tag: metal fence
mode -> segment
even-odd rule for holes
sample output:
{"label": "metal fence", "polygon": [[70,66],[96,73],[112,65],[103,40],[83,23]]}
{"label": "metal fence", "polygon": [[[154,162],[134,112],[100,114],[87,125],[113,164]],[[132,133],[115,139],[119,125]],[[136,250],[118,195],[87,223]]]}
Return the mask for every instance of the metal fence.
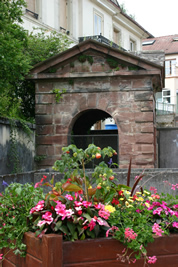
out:
{"label": "metal fence", "polygon": [[176,113],[176,105],[168,103],[156,101],[156,114],[158,115],[167,114],[171,114]]}

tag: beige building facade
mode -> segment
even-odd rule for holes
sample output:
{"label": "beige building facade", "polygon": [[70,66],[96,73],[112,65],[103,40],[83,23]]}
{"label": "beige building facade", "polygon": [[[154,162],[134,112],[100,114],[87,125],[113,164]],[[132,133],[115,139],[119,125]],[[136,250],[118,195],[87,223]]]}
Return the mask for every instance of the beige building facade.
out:
{"label": "beige building facade", "polygon": [[95,36],[100,34],[109,40],[124,48],[126,51],[132,51],[141,50],[142,40],[143,38],[154,37],[149,33],[140,25],[130,17],[122,12],[122,11],[117,0],[52,0],[27,0],[27,7],[24,11],[23,22],[24,20],[24,28],[31,32],[35,26],[35,28],[41,28],[45,29],[49,32],[52,30],[67,33],[69,37],[73,40],[74,44],[78,44],[79,37]]}

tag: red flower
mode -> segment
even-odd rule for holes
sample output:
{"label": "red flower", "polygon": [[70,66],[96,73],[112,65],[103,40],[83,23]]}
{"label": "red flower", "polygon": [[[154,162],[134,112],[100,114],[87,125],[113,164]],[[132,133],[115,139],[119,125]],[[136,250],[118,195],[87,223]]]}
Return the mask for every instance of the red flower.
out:
{"label": "red flower", "polygon": [[114,197],[111,203],[116,205],[119,204],[119,201],[116,199]]}
{"label": "red flower", "polygon": [[80,210],[77,212],[79,216],[82,214],[82,210]]}
{"label": "red flower", "polygon": [[118,193],[121,197],[123,195],[123,191],[121,190],[119,190]]}

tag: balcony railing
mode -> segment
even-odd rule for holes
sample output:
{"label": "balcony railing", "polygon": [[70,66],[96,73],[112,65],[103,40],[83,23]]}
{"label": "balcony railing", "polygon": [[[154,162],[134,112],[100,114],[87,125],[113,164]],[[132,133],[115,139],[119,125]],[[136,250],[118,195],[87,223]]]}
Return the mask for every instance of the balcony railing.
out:
{"label": "balcony railing", "polygon": [[176,113],[176,105],[164,102],[162,102],[156,101],[156,113],[157,115],[170,114]]}
{"label": "balcony railing", "polygon": [[118,45],[105,37],[100,34],[101,35],[87,36],[83,37],[79,37],[79,43],[89,39],[95,40],[101,43],[105,44],[114,48],[117,48],[123,51],[127,51],[127,50]]}

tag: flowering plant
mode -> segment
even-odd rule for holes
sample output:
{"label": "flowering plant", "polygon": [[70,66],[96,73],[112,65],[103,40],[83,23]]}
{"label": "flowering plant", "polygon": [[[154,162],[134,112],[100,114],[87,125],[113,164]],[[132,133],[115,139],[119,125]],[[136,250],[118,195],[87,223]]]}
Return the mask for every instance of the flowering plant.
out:
{"label": "flowering plant", "polygon": [[[43,190],[40,188],[34,188],[34,186],[28,183],[23,185],[18,183],[13,183],[9,185],[3,181],[3,185],[6,186],[4,193],[0,193],[0,249],[7,247],[13,250],[15,254],[20,254],[21,256],[25,256],[26,245],[23,242],[23,236],[25,232],[31,230],[32,222],[32,215],[30,215],[30,210],[39,200],[44,198]],[[4,255],[0,254],[0,259],[2,259]]]}
{"label": "flowering plant", "polygon": [[[51,233],[62,234],[64,240],[68,240],[72,241],[98,237],[111,236],[124,244],[125,248],[122,252],[118,251],[118,260],[129,263],[133,262],[142,257],[144,258],[144,265],[155,263],[157,260],[156,255],[147,255],[146,247],[148,243],[153,242],[154,238],[174,232],[178,232],[178,196],[158,194],[156,189],[151,186],[149,191],[137,185],[145,175],[143,173],[135,178],[134,186],[131,189],[130,185],[131,163],[130,161],[126,185],[121,184],[116,180],[113,168],[112,158],[117,152],[110,147],[102,149],[92,144],[85,149],[78,149],[74,144],[63,148],[63,152],[61,160],[56,161],[53,168],[63,174],[63,179],[54,184],[54,177],[48,182],[45,175],[38,183],[36,183],[33,190],[30,188],[32,196],[35,189],[37,193],[35,198],[30,197],[31,200],[28,206],[29,225],[25,224],[25,227],[21,234],[26,230],[31,230],[36,232],[36,236],[40,237],[44,234]],[[91,161],[103,158],[109,160],[108,164],[102,160],[95,168],[90,176],[85,166]],[[5,239],[5,233],[9,229],[15,229],[14,224],[11,228],[3,228],[4,238],[6,242],[4,246],[8,245],[8,238],[14,239],[18,240],[18,236],[9,236]],[[43,186],[47,186],[50,190],[44,197],[40,190]],[[0,220],[1,224],[8,220],[8,216],[1,212]],[[12,209],[10,201],[4,204],[8,213]],[[15,193],[14,198],[18,195],[22,196],[14,186]],[[174,191],[178,188],[178,184],[171,186]],[[16,223],[18,226],[18,218]],[[3,243],[0,247],[4,247]],[[0,255],[1,259],[4,256]],[[21,209],[19,213],[21,216]]]}
{"label": "flowering plant", "polygon": [[[157,260],[156,256],[147,256],[147,252],[146,247],[148,243],[153,242],[155,237],[169,234],[171,232],[178,232],[178,197],[174,197],[171,195],[163,195],[154,194],[149,190],[144,190],[143,193],[137,191],[134,196],[130,196],[130,191],[123,190],[119,199],[119,204],[114,204],[115,208],[116,208],[115,212],[110,215],[108,222],[112,227],[107,231],[106,235],[109,236],[109,235],[123,243],[126,247],[123,252],[118,254],[118,258],[123,262],[129,263],[132,261],[134,264],[138,258],[144,257],[144,267],[146,263],[152,264],[156,262]],[[133,254],[136,258],[131,260]],[[129,251],[130,248],[132,252]]]}
{"label": "flowering plant", "polygon": [[110,205],[104,205],[104,203],[109,203],[113,196],[117,191],[117,185],[112,181],[114,180],[113,171],[106,163],[102,162],[94,169],[92,180],[89,178],[86,172],[86,165],[95,158],[100,159],[103,155],[103,158],[107,157],[111,157],[117,152],[110,147],[102,149],[92,144],[85,150],[79,149],[74,145],[63,148],[63,154],[61,160],[55,161],[54,169],[63,173],[64,177],[61,182],[57,182],[54,186],[54,178],[49,182],[43,183],[43,179],[39,182],[35,184],[35,187],[44,185],[50,187],[51,191],[46,196],[46,201],[40,202],[36,206],[31,209],[30,213],[37,216],[34,227],[38,236],[40,236],[44,233],[49,233],[53,232],[63,234],[65,240],[82,240],[89,237],[92,238],[104,236],[107,230],[110,226],[107,222],[111,212],[116,209]]}

